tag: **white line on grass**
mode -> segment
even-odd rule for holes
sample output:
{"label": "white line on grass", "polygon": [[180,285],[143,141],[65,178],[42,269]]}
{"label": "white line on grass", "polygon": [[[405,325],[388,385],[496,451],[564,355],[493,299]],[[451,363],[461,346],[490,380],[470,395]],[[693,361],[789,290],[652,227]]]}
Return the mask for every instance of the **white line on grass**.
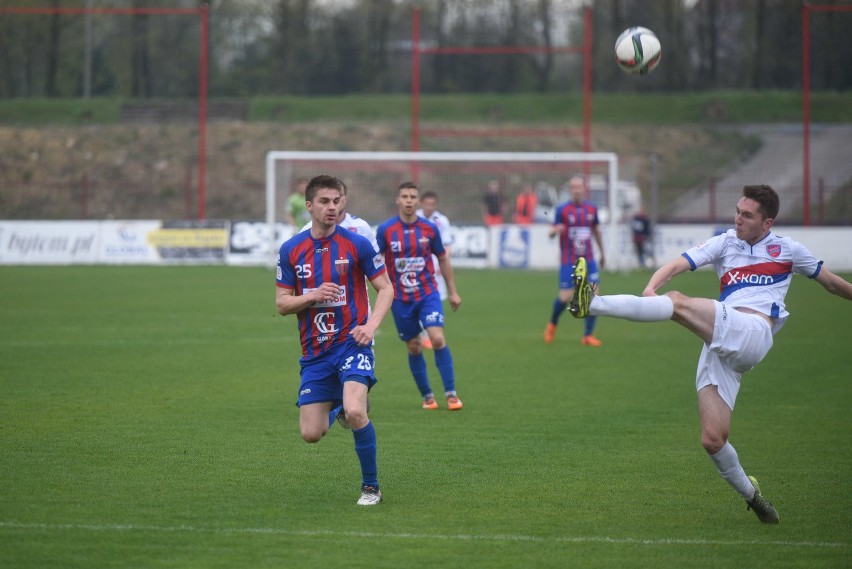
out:
{"label": "white line on grass", "polygon": [[823,548],[846,548],[849,544],[837,542],[738,540],[679,539],[675,538],[644,539],[627,537],[619,538],[600,536],[544,536],[524,535],[428,534],[406,533],[390,533],[320,530],[292,530],[280,528],[218,528],[191,526],[161,526],[126,524],[63,524],[23,523],[12,521],[0,521],[0,528],[43,531],[66,530],[74,530],[108,532],[131,532],[140,531],[228,534],[258,534],[306,537],[340,537],[408,539],[412,540],[435,539],[454,541],[534,542],[541,543],[603,543],[637,545],[732,546],[752,545]]}

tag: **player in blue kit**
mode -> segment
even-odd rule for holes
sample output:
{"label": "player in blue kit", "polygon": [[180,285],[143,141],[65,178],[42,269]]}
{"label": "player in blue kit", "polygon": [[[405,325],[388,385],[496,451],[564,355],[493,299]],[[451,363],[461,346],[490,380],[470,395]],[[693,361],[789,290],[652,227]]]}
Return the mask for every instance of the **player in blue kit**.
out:
{"label": "player in blue kit", "polygon": [[422,408],[433,410],[439,407],[429,383],[420,332],[425,328],[434,349],[435,364],[441,376],[449,410],[460,410],[463,405],[456,392],[453,360],[443,332],[444,314],[431,255],[436,256],[447,286],[448,300],[453,311],[457,310],[462,301],[457,292],[450,260],[436,225],[416,214],[419,203],[419,188],[414,182],[404,182],[399,186],[396,201],[399,214],[380,225],[376,233],[379,250],[384,256],[390,278],[395,290],[392,312],[399,336],[406,344],[409,356],[409,365],[415,381],[423,399]]}
{"label": "player in blue kit", "polygon": [[[791,239],[775,235],[771,230],[779,210],[779,197],[772,187],[764,185],[751,185],[743,187],[743,194],[736,206],[735,227],[692,248],[663,266],[653,274],[640,297],[631,295],[613,295],[597,296],[587,277],[584,261],[578,261],[575,272],[576,295],[568,310],[578,318],[591,314],[645,322],[672,320],[688,329],[704,341],[696,375],[696,383],[702,444],[720,474],[742,497],[763,523],[778,523],[779,517],[774,507],[761,493],[755,478],[745,473],[736,451],[729,441],[732,414],[743,374],[761,362],[773,345],[773,338],[790,316],[785,307],[785,299],[794,273],[813,279],[831,293],[852,301],[852,284],[832,273],[801,244]],[[674,290],[658,297],[657,291],[677,275],[707,265],[713,266],[720,281],[720,300],[688,297]]]}
{"label": "player in blue kit", "polygon": [[[580,257],[585,257],[590,282],[599,284],[599,271],[594,259],[592,237],[596,241],[600,251],[600,268],[604,268],[605,260],[603,242],[600,230],[596,206],[586,199],[586,187],[584,178],[574,176],[569,181],[569,188],[572,199],[557,208],[554,221],[549,233],[550,237],[559,236],[560,256],[559,292],[554,302],[550,320],[546,326],[544,333],[544,343],[553,343],[559,318],[574,295],[573,275],[574,265]],[[594,316],[590,316],[585,319],[585,331],[580,343],[586,346],[599,347],[603,343],[593,335],[596,320]]]}
{"label": "player in blue kit", "polygon": [[[390,308],[393,300],[393,291],[382,256],[377,254],[369,239],[338,226],[337,222],[343,189],[342,183],[335,177],[323,175],[311,178],[305,193],[306,204],[312,219],[311,228],[297,234],[282,245],[278,257],[276,281],[276,306],[280,315],[296,314],[302,347],[300,388],[297,404],[300,410],[300,429],[302,438],[309,443],[319,442],[340,412],[344,413],[346,423],[352,430],[362,473],[362,492],[357,504],[366,506],[378,504],[382,498],[378,483],[376,454],[377,446],[375,429],[367,414],[367,394],[376,382],[374,356],[371,346],[377,329]],[[378,292],[371,315],[365,277]]]}

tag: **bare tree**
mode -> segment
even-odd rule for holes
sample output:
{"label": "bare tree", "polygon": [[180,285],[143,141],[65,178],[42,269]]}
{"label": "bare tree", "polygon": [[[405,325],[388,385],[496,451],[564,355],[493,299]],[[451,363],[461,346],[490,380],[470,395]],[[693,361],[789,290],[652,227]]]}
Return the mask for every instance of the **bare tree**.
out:
{"label": "bare tree", "polygon": [[[57,13],[50,15],[50,23],[48,45],[45,94],[49,97],[54,97],[58,96],[57,74],[58,74],[61,37],[61,16]],[[53,0],[52,5],[53,9],[59,7],[59,0]]]}
{"label": "bare tree", "polygon": [[388,45],[394,11],[394,0],[363,0],[366,5],[363,9],[366,11],[366,36],[365,41],[366,56],[363,68],[364,86],[372,91],[385,91],[388,85],[387,76],[389,70],[388,51]]}
{"label": "bare tree", "polygon": [[718,12],[718,0],[700,0],[696,6],[698,21],[698,33],[699,55],[698,68],[700,86],[715,86],[717,81],[718,45],[718,28],[717,24]]}
{"label": "bare tree", "polygon": [[535,57],[531,58],[531,63],[537,77],[537,90],[542,93],[547,91],[553,67],[553,52],[549,51],[553,46],[551,15],[551,0],[539,0],[537,4],[537,16],[538,22],[541,27],[542,45],[549,50],[543,53],[541,57]]}
{"label": "bare tree", "polygon": [[[132,55],[131,92],[132,96],[147,97],[152,96],[151,81],[150,52],[148,42],[149,15],[136,13],[132,15],[131,26]],[[142,8],[145,4],[143,0],[134,0],[133,8]]]}

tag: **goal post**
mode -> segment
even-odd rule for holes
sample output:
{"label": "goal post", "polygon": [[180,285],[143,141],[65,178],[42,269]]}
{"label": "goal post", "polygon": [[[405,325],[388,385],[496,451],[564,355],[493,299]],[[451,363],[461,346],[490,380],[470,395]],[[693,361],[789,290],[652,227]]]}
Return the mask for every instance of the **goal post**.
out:
{"label": "goal post", "polygon": [[[541,223],[551,222],[555,205],[566,199],[566,183],[571,176],[589,174],[598,186],[598,204],[613,212],[620,210],[615,189],[618,181],[618,159],[614,152],[439,152],[269,151],[266,156],[265,196],[266,200],[266,222],[270,256],[269,263],[273,264],[282,240],[275,229],[283,222],[286,202],[298,179],[309,179],[318,174],[329,174],[340,178],[348,187],[348,211],[375,226],[396,214],[395,196],[399,183],[409,180],[417,182],[423,191],[433,190],[439,195],[439,209],[457,226],[483,226],[483,195],[490,180],[497,180],[500,185],[506,208],[505,223],[510,223],[516,197],[526,184],[532,184],[540,197]],[[615,226],[619,220],[619,215],[609,215],[607,225]]]}

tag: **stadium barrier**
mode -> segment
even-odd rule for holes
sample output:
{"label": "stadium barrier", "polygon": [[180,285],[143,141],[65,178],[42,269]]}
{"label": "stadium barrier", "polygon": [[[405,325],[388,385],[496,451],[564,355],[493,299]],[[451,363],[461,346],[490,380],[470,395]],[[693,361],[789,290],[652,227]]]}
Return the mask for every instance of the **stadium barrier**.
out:
{"label": "stadium barrier", "polygon": [[[252,266],[267,266],[271,255],[267,221],[257,220],[105,220],[101,221],[0,221],[0,265],[65,265],[78,264],[151,265],[166,264],[222,264]],[[556,270],[559,262],[559,240],[548,238],[548,224],[453,227],[452,261],[455,267]],[[852,272],[852,227],[783,227],[777,227],[776,234],[792,237],[804,244],[833,271]],[[660,262],[674,258],[685,250],[728,228],[706,225],[659,225],[653,233],[653,258]],[[638,267],[628,225],[602,226],[607,260],[606,270],[630,270]],[[281,222],[275,224],[275,241],[279,244],[293,235],[293,228]]]}

